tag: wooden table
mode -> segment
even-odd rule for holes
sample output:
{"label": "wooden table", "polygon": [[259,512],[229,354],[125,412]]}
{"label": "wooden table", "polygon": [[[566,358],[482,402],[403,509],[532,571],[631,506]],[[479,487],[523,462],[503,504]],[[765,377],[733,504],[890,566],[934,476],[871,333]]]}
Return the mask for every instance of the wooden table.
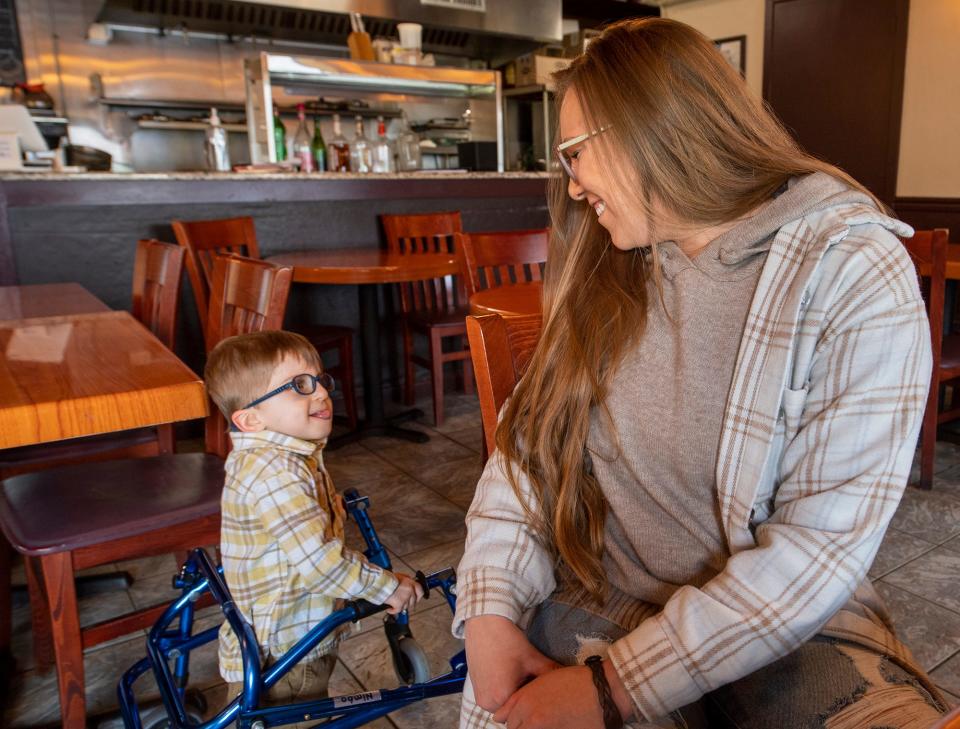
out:
{"label": "wooden table", "polygon": [[536,314],[541,312],[542,286],[542,281],[534,281],[507,285],[491,288],[479,291],[471,296],[469,302],[471,315],[495,314],[510,316]]}
{"label": "wooden table", "polygon": [[128,312],[106,311],[0,321],[0,449],[205,417],[207,410],[205,390],[201,380]]}
{"label": "wooden table", "polygon": [[103,312],[110,311],[109,307],[79,284],[75,283],[59,283],[0,287],[0,322],[52,316]]}
{"label": "wooden table", "polygon": [[[448,254],[432,254],[398,255],[375,249],[330,249],[284,253],[265,259],[277,265],[294,267],[293,282],[316,284],[358,284],[361,329],[360,334],[364,397],[365,420],[347,440],[355,440],[363,437],[380,435],[418,442],[425,442],[430,439],[422,432],[403,429],[392,424],[385,418],[382,389],[382,367],[378,326],[379,320],[376,284],[407,282],[458,274],[460,270],[456,256]],[[419,411],[411,411],[398,418],[407,419],[418,416]],[[342,445],[345,441],[340,437],[336,445]]]}

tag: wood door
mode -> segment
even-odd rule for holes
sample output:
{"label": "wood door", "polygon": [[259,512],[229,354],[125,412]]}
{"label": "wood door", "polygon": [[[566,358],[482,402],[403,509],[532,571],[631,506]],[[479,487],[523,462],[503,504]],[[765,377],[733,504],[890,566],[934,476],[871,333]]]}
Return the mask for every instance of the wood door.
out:
{"label": "wood door", "polygon": [[806,150],[846,170],[890,205],[895,199],[909,0],[766,0],[766,33],[764,59],[764,97]]}

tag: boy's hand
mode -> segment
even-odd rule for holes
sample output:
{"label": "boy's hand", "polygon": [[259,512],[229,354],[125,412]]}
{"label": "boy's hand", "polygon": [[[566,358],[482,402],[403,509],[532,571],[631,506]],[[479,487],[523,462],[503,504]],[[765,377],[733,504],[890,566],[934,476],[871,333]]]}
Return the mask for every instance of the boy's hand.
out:
{"label": "boy's hand", "polygon": [[390,606],[387,612],[394,615],[399,613],[403,610],[409,610],[416,604],[423,595],[423,590],[421,586],[415,579],[408,575],[400,573],[394,573],[399,582],[399,584],[395,591],[386,599],[386,604]]}

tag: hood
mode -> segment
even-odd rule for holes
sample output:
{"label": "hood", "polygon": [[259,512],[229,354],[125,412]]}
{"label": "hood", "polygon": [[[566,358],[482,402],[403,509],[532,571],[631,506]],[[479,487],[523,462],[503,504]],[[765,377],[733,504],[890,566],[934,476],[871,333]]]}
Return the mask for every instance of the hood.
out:
{"label": "hood", "polygon": [[417,22],[423,25],[422,41],[424,52],[485,59],[494,67],[547,43],[559,43],[562,39],[562,0],[370,0],[147,0],[105,0],[96,22],[119,28],[140,28],[172,30],[229,37],[249,37],[323,45],[346,46],[346,39],[351,30],[349,12],[359,12],[371,37],[397,38],[397,22]]}
{"label": "hood", "polygon": [[722,264],[731,265],[740,263],[759,253],[769,250],[774,234],[787,224],[814,212],[844,205],[862,204],[875,207],[873,202],[867,195],[850,187],[842,181],[823,172],[817,172],[805,176],[792,178],[784,189],[754,215],[720,236],[712,245],[716,244]]}

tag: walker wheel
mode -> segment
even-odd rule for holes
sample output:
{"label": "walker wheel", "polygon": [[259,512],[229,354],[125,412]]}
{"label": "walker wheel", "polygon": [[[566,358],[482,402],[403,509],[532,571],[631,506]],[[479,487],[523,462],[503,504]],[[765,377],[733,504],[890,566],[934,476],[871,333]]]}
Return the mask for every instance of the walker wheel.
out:
{"label": "walker wheel", "polygon": [[398,663],[395,667],[398,678],[401,682],[408,685],[424,683],[430,679],[431,675],[429,663],[425,653],[417,641],[411,637],[403,637],[398,641],[399,657]]}

